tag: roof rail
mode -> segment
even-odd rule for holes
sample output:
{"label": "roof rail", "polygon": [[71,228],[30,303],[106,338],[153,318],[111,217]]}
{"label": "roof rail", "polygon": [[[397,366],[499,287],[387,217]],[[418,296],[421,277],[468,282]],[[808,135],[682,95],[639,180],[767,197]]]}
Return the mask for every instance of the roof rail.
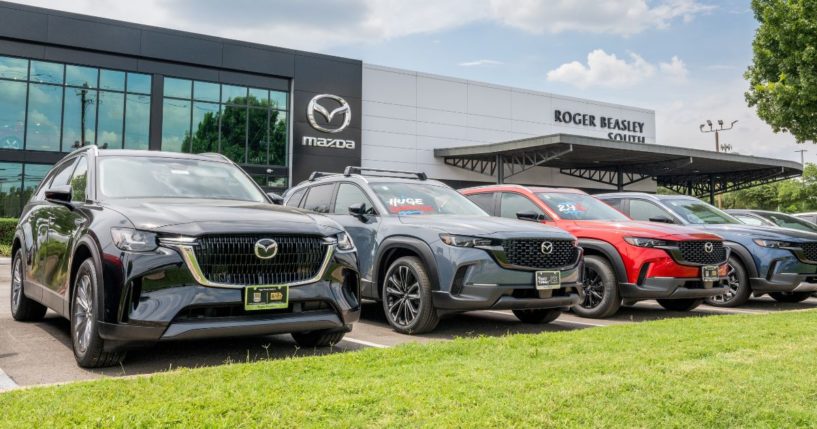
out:
{"label": "roof rail", "polygon": [[307,180],[311,182],[321,177],[331,176],[333,175],[337,175],[340,173],[333,172],[329,172],[313,171],[310,175]]}
{"label": "roof rail", "polygon": [[423,172],[417,172],[397,170],[381,169],[366,168],[354,166],[347,166],[344,170],[344,176],[349,176],[352,174],[358,174],[363,175],[367,172],[380,173],[382,174],[376,174],[377,176],[392,177],[403,177],[401,176],[393,176],[393,174],[415,176],[419,180],[427,180],[427,175]]}

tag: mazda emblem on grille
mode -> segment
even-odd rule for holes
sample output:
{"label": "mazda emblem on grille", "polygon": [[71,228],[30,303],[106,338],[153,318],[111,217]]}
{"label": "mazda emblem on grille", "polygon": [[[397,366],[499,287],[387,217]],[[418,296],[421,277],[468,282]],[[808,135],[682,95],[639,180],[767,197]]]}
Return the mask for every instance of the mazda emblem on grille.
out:
{"label": "mazda emblem on grille", "polygon": [[544,241],[541,245],[541,252],[544,254],[548,255],[552,253],[554,249],[554,246],[552,242],[548,241]]}
{"label": "mazda emblem on grille", "polygon": [[267,238],[262,238],[257,241],[254,246],[254,252],[256,256],[260,259],[270,259],[276,256],[278,252],[278,244],[275,240]]}
{"label": "mazda emblem on grille", "polygon": [[704,245],[704,251],[707,253],[711,253],[714,251],[714,247],[713,243],[709,242],[706,242]]}

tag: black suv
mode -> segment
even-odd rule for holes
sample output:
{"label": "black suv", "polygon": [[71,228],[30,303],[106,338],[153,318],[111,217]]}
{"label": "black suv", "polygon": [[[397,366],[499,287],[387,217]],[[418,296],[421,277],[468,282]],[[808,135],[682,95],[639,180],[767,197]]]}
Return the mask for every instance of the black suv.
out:
{"label": "black suv", "polygon": [[13,242],[11,309],[14,319],[26,322],[43,318],[47,306],[69,320],[74,353],[79,366],[90,367],[113,365],[124,357],[125,346],[166,340],[288,333],[302,346],[321,346],[338,342],[360,316],[359,280],[355,250],[350,238],[335,222],[325,217],[273,205],[268,197],[239,167],[220,155],[192,155],[147,151],[99,150],[92,146],[74,151],[54,166],[24,209]]}
{"label": "black suv", "polygon": [[580,301],[583,266],[583,253],[574,236],[560,229],[516,220],[491,217],[469,200],[445,184],[427,179],[424,173],[416,173],[348,167],[343,174],[313,172],[310,178],[285,193],[285,204],[327,215],[341,224],[352,237],[358,250],[362,297],[381,301],[388,321],[397,332],[412,334],[427,332],[435,329],[440,316],[450,313],[488,309],[510,309],[523,322],[538,323],[554,321],[560,313],[559,308],[573,306]]}

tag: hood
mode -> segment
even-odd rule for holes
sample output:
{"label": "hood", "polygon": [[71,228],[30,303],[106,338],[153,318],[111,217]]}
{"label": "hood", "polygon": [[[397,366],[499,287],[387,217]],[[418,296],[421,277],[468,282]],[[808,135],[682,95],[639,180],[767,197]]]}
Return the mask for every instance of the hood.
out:
{"label": "hood", "polygon": [[715,225],[689,225],[689,227],[714,233],[723,237],[727,240],[739,240],[739,238],[762,239],[803,242],[806,241],[817,241],[817,234],[804,231],[783,228],[760,226],[755,226],[740,224],[719,224]]}
{"label": "hood", "polygon": [[318,235],[332,235],[342,230],[335,222],[328,218],[292,208],[263,203],[225,200],[191,199],[149,199],[147,200],[119,200],[103,202],[103,206],[118,212],[127,218],[135,228],[162,233],[194,236],[219,233],[248,233],[252,232],[273,233],[288,233]]}
{"label": "hood", "polygon": [[412,216],[399,216],[401,224],[436,230],[442,233],[488,237],[501,239],[518,238],[574,239],[573,235],[561,229],[533,222],[486,216],[432,215],[416,215]]}
{"label": "hood", "polygon": [[698,229],[675,225],[652,222],[632,221],[562,221],[558,223],[578,236],[598,232],[605,234],[617,233],[623,237],[637,237],[663,239],[675,241],[690,240],[718,240],[722,238],[711,232],[704,232]]}

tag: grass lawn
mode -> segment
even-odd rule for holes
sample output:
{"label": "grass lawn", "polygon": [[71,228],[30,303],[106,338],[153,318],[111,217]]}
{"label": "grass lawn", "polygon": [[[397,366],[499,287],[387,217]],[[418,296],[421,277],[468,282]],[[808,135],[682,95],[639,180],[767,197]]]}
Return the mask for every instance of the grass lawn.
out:
{"label": "grass lawn", "polygon": [[430,345],[412,345],[332,355],[187,370],[125,380],[110,379],[0,393],[0,427],[63,427],[67,426],[128,427],[182,426],[187,427],[489,427],[787,427],[817,426],[817,311],[767,315],[696,317],[558,333],[458,340]]}

